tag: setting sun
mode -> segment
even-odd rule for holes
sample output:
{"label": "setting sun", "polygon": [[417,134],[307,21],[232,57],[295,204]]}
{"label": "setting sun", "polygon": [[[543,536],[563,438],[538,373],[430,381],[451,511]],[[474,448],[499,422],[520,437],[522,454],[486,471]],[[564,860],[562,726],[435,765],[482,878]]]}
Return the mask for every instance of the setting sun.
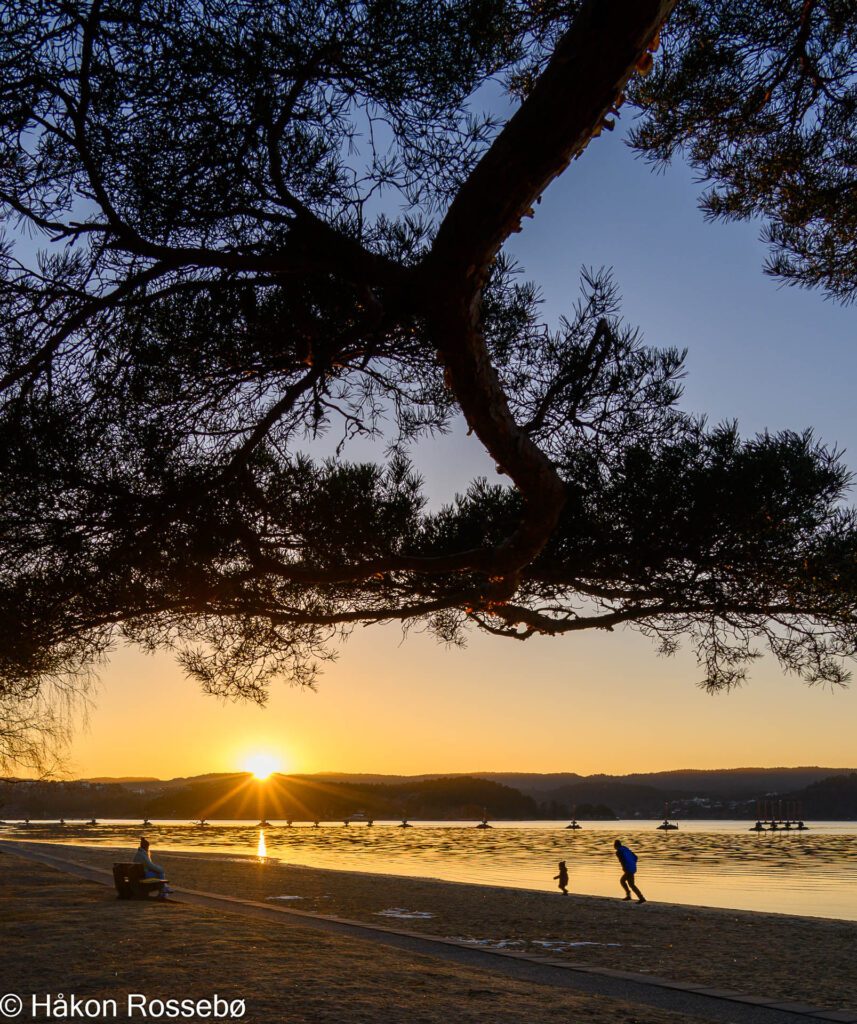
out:
{"label": "setting sun", "polygon": [[269,776],[280,768],[280,759],[272,754],[266,753],[256,753],[245,758],[242,767],[253,774],[255,778],[261,781],[266,780]]}

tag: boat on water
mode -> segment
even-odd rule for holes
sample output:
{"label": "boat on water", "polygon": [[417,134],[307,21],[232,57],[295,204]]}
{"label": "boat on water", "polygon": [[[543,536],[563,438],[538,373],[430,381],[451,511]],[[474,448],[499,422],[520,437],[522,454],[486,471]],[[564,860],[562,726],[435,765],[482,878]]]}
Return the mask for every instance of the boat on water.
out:
{"label": "boat on water", "polygon": [[578,830],[583,827],[578,823],[576,819],[573,819],[565,828],[568,830]]}
{"label": "boat on water", "polygon": [[481,822],[475,826],[478,829],[491,829],[492,827],[488,822],[487,808],[483,808],[483,816]]}
{"label": "boat on water", "polygon": [[669,814],[670,804],[667,800],[664,804],[664,819],[660,825],[656,826],[656,830],[667,831],[673,831],[678,830],[679,827],[677,822],[671,822]]}

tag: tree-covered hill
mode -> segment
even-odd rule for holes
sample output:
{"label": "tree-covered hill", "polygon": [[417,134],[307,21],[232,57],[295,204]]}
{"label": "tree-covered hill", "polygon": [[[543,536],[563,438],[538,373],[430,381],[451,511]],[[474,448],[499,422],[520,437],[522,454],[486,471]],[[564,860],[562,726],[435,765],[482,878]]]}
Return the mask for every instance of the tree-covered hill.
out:
{"label": "tree-covered hill", "polygon": [[535,775],[531,773],[483,775],[407,776],[325,774],[276,776],[262,784],[246,773],[214,774],[167,780],[91,781],[32,781],[0,782],[0,818],[92,817],[141,819],[145,817],[234,819],[262,817],[299,820],[338,820],[362,810],[368,817],[450,819],[487,817],[524,820],[601,817],[606,808],[620,817],[658,818],[667,803],[670,816],[705,818],[755,818],[757,801],[774,798],[799,803],[805,818],[857,818],[857,771],[816,767],[667,772],[632,776]]}
{"label": "tree-covered hill", "polygon": [[247,773],[181,781],[182,785],[162,784],[160,792],[153,793],[150,786],[56,782],[0,784],[0,808],[7,817],[78,817],[175,818],[337,820],[362,811],[367,817],[449,819],[478,818],[485,814],[491,818],[530,819],[541,817],[543,813],[534,800],[515,789],[487,780],[467,777],[445,778],[390,784],[330,782],[310,777],[274,776],[262,783]]}
{"label": "tree-covered hill", "polygon": [[797,798],[802,802],[805,816],[811,819],[852,820],[857,819],[857,772],[846,775],[834,776],[814,783],[798,793],[792,795],[792,799]]}

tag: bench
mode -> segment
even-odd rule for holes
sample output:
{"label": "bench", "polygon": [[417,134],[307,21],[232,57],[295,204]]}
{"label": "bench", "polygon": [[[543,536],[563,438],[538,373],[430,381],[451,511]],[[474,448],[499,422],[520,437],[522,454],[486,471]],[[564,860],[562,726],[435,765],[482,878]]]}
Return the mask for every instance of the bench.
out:
{"label": "bench", "polygon": [[145,878],[145,868],[141,863],[113,863],[113,876],[118,899],[147,899],[151,892],[159,893],[162,886],[166,883],[166,879],[152,878]]}

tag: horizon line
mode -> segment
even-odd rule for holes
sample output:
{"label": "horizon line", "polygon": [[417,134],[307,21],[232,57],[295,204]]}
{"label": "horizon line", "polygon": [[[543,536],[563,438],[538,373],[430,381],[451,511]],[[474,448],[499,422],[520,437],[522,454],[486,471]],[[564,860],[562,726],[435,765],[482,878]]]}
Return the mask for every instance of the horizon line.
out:
{"label": "horizon line", "polygon": [[[402,778],[415,778],[427,776],[449,778],[500,775],[536,776],[548,778],[552,776],[574,775],[582,779],[589,779],[600,776],[619,778],[673,774],[697,774],[727,772],[759,772],[821,770],[836,772],[857,772],[857,767],[802,764],[798,765],[775,765],[771,766],[745,765],[734,767],[702,768],[678,768],[616,773],[602,771],[585,774],[572,769],[546,772],[522,770],[427,771],[423,772],[337,770],[278,772],[270,773],[282,777],[353,776],[372,776]],[[192,779],[207,776],[225,776],[254,775],[249,770],[204,771],[188,775],[178,775],[167,778],[147,775],[102,774],[74,777],[42,777],[6,775],[0,781],[98,782],[117,781],[146,783],[174,781],[178,779]]]}

